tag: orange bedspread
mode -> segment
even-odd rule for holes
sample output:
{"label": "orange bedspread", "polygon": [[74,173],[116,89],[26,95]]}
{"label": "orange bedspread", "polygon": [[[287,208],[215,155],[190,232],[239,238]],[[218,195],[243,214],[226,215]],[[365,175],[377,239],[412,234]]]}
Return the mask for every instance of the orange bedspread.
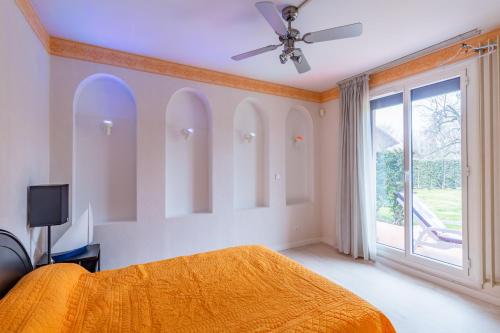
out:
{"label": "orange bedspread", "polygon": [[74,264],[57,264],[38,269],[24,277],[0,302],[0,332],[270,332],[371,332],[390,333],[395,332],[390,322],[380,311],[345,289],[310,271],[299,264],[262,246],[244,246],[124,268],[92,274]]}

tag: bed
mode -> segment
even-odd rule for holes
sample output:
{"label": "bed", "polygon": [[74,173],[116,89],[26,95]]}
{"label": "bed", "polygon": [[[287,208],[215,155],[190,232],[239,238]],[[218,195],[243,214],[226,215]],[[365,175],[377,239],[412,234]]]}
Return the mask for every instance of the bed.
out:
{"label": "bed", "polygon": [[290,259],[263,246],[242,246],[95,273],[90,273],[76,264],[55,264],[33,270],[23,247],[12,234],[0,232],[0,271],[9,273],[0,274],[0,291],[6,293],[0,301],[0,332],[270,332],[359,332],[390,333],[395,332],[389,320],[379,310],[347,290],[312,272]]}

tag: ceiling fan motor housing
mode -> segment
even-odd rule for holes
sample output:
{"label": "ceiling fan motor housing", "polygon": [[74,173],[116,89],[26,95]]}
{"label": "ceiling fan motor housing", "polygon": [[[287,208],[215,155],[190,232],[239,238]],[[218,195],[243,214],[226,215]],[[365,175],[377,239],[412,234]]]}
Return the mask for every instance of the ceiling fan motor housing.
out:
{"label": "ceiling fan motor housing", "polygon": [[285,21],[289,22],[293,21],[297,18],[298,14],[298,7],[294,6],[286,6],[282,11],[282,16]]}

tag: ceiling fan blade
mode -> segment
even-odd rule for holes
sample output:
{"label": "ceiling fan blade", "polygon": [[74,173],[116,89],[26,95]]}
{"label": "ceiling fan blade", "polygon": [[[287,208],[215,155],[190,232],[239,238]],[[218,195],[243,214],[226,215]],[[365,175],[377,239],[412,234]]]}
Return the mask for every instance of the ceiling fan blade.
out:
{"label": "ceiling fan blade", "polygon": [[294,52],[294,56],[299,58],[300,60],[292,58],[292,60],[297,70],[297,72],[301,74],[309,71],[311,68],[307,60],[300,49],[295,49]]}
{"label": "ceiling fan blade", "polygon": [[236,61],[242,60],[250,57],[254,56],[277,49],[277,48],[282,45],[269,45],[258,49],[247,52],[233,56],[230,58]]}
{"label": "ceiling fan blade", "polygon": [[283,36],[287,34],[287,29],[282,19],[278,13],[274,4],[270,1],[264,1],[255,3],[256,7],[266,20],[271,26],[277,34]]}
{"label": "ceiling fan blade", "polygon": [[355,23],[349,25],[341,26],[324,30],[308,33],[303,36],[302,40],[307,43],[313,43],[341,39],[355,37],[362,35],[362,23]]}

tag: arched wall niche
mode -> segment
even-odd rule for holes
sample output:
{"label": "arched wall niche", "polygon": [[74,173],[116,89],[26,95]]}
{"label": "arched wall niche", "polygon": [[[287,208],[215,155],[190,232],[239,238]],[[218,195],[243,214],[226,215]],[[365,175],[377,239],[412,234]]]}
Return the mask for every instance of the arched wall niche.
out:
{"label": "arched wall niche", "polygon": [[123,222],[136,221],[137,194],[136,187],[136,141],[137,114],[135,98],[128,85],[122,80],[114,76],[106,74],[95,74],[82,81],[76,90],[73,103],[74,116],[73,147],[73,221],[87,220],[91,223],[99,224],[107,222]]}
{"label": "arched wall niche", "polygon": [[184,88],[174,93],[168,103],[166,113],[166,142],[165,159],[166,176],[165,181],[166,197],[165,214],[167,218],[187,215],[195,213],[208,213],[212,212],[211,179],[212,140],[211,125],[211,110],[207,98],[199,91],[189,88]]}
{"label": "arched wall niche", "polygon": [[286,158],[286,205],[293,205],[308,202],[312,200],[313,186],[313,158],[314,136],[312,119],[307,109],[302,106],[296,106],[291,108],[287,115],[286,122],[285,152]]}
{"label": "arched wall niche", "polygon": [[234,207],[237,209],[247,209],[261,207],[267,207],[269,203],[268,160],[268,128],[265,116],[262,109],[257,100],[248,98],[244,100],[237,106],[234,117],[233,150],[234,190]]}

